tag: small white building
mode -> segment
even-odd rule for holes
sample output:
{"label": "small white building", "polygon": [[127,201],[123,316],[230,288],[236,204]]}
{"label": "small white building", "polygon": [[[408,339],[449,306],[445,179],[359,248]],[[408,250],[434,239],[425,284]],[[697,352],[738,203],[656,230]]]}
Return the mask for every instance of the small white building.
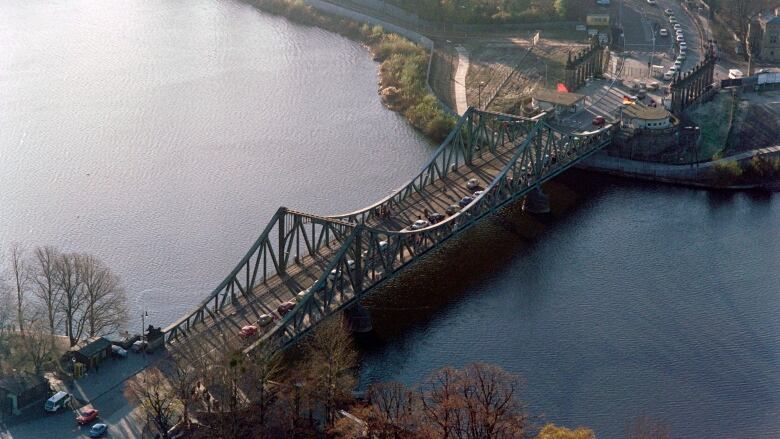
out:
{"label": "small white building", "polygon": [[670,128],[674,126],[674,120],[670,112],[661,106],[651,107],[645,105],[638,102],[634,104],[625,106],[622,111],[622,126],[635,129],[641,129],[658,130]]}
{"label": "small white building", "polygon": [[561,92],[554,90],[541,89],[537,90],[532,93],[532,105],[535,109],[539,109],[543,111],[552,111],[557,114],[565,112],[569,112],[573,113],[581,110],[584,106],[584,100],[585,96],[580,94],[574,93]]}

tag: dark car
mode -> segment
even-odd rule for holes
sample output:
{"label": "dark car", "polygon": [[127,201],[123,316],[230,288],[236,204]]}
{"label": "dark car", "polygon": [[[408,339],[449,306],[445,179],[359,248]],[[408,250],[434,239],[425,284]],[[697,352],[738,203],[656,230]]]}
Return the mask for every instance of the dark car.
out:
{"label": "dark car", "polygon": [[288,301],[290,302],[286,302],[282,303],[277,309],[277,312],[282,316],[286,315],[288,313],[293,309],[294,309],[296,305],[294,302]]}
{"label": "dark car", "polygon": [[99,414],[99,410],[92,408],[94,409],[89,409],[82,412],[76,417],[76,422],[80,425],[85,425],[93,421],[97,418]]}
{"label": "dark car", "polygon": [[459,206],[464,207],[473,202],[474,198],[470,196],[464,196],[458,203]]}
{"label": "dark car", "polygon": [[453,215],[461,210],[461,206],[457,204],[453,204],[448,206],[445,208],[445,213],[448,215]]}
{"label": "dark car", "polygon": [[441,213],[433,213],[428,216],[428,220],[431,224],[435,224],[445,219],[445,215]]}

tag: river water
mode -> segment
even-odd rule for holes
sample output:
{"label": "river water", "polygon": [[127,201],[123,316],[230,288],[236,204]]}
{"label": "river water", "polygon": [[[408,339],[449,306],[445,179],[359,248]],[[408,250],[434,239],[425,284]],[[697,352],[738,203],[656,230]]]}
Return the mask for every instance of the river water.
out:
{"label": "river water", "polygon": [[[205,297],[242,256],[279,205],[328,214],[352,210],[389,193],[420,167],[433,148],[397,115],[381,107],[376,91],[377,66],[359,45],[321,30],[297,26],[232,1],[202,0],[174,1],[81,0],[36,2],[6,0],[0,3],[0,247],[17,240],[28,246],[49,244],[99,255],[122,277],[133,310],[129,325],[139,325],[143,303],[153,323],[165,325]],[[592,426],[602,438],[620,437],[626,421],[642,413],[664,420],[678,437],[780,437],[780,295],[779,201],[774,195],[728,194],[633,183],[572,172],[555,193],[571,203],[567,211],[532,222],[511,208],[433,256],[369,301],[376,329],[373,339],[362,341],[361,384],[392,379],[413,384],[441,365],[485,361],[522,375],[531,410],[558,424]]]}

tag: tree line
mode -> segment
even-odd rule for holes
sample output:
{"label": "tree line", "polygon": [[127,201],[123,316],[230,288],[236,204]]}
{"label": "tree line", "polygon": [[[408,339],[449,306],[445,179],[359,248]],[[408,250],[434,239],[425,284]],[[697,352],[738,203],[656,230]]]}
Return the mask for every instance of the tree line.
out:
{"label": "tree line", "polygon": [[[187,431],[190,438],[322,438],[424,439],[595,439],[595,432],[585,427],[570,429],[550,424],[542,425],[540,418],[530,414],[523,400],[521,379],[497,366],[478,363],[459,368],[445,367],[434,372],[421,382],[411,387],[395,382],[372,384],[363,395],[355,394],[358,354],[351,335],[336,317],[323,323],[292,352],[281,354],[270,341],[248,355],[242,354],[242,343],[225,339],[217,342],[225,348],[217,353],[214,341],[192,338],[186,345],[169,347],[169,357],[128,382],[125,388],[126,397],[137,405],[152,431],[167,439],[172,428]],[[669,439],[669,433],[664,425],[648,418],[639,418],[625,430],[627,439]]]}
{"label": "tree line", "polygon": [[109,334],[120,329],[127,318],[127,306],[126,295],[118,276],[97,256],[78,252],[63,252],[52,246],[39,246],[29,250],[18,244],[11,244],[0,270],[0,355],[0,367],[18,366],[23,365],[39,374],[45,362],[54,360],[55,335],[64,335],[70,347],[87,338]]}

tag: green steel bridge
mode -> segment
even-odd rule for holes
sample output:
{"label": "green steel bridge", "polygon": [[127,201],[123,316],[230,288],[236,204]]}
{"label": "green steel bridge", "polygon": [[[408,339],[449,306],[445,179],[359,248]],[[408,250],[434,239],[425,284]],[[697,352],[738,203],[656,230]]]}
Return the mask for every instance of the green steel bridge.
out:
{"label": "green steel bridge", "polygon": [[[541,185],[610,143],[613,130],[609,125],[592,132],[565,133],[550,125],[545,114],[531,118],[481,111],[470,108],[420,171],[412,180],[389,196],[368,207],[342,215],[320,216],[280,207],[260,236],[230,274],[193,310],[164,329],[166,344],[185,352],[194,343],[209,352],[217,352],[227,347],[242,349],[247,353],[269,340],[283,350],[334,313],[354,306],[361,299],[447,240],[459,234],[502,207],[534,192],[539,193]],[[471,179],[477,179],[483,191],[461,210],[445,216],[441,221],[416,230],[410,230],[410,224],[427,213],[444,213],[445,209],[475,192],[465,184]],[[243,325],[254,324],[264,314],[273,315],[275,320],[249,341],[237,336]],[[294,308],[282,316],[277,311],[279,304],[295,301]]]}

